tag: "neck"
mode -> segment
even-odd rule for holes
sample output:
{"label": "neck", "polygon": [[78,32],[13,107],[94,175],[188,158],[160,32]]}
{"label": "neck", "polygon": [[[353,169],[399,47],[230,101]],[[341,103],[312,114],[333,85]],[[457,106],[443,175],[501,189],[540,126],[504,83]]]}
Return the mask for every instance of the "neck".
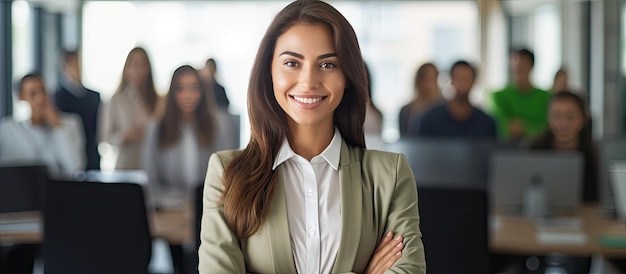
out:
{"label": "neck", "polygon": [[579,143],[578,139],[574,139],[570,141],[559,141],[555,140],[553,144],[556,149],[569,150],[574,150],[578,148]]}
{"label": "neck", "polygon": [[533,87],[528,77],[524,78],[519,80],[516,85],[519,91],[520,90],[522,92],[529,92],[531,91]]}
{"label": "neck", "polygon": [[457,94],[450,102],[460,106],[471,106],[468,96],[459,95]]}
{"label": "neck", "polygon": [[196,120],[193,113],[181,113],[181,118],[180,118],[183,123],[190,123]]}
{"label": "neck", "polygon": [[467,96],[461,96],[457,95],[451,100],[447,104],[448,109],[450,113],[455,120],[462,121],[467,120],[470,116],[473,110],[472,106]]}
{"label": "neck", "polygon": [[[331,123],[329,126],[319,127],[321,126],[300,126],[302,125],[289,126],[290,130],[288,138],[290,145],[294,152],[310,161],[314,157],[320,154],[331,142],[334,134],[334,128]],[[294,124],[296,123],[290,120],[290,124]]]}

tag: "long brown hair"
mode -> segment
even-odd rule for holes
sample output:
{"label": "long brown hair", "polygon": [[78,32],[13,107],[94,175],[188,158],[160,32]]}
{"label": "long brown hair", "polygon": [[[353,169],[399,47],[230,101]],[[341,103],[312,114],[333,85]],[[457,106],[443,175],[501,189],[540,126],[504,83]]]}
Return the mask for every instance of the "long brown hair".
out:
{"label": "long brown hair", "polygon": [[117,92],[119,92],[129,85],[129,81],[127,77],[127,72],[130,65],[131,60],[135,55],[140,54],[144,56],[144,60],[146,60],[146,65],[148,69],[148,73],[146,77],[142,86],[143,90],[139,91],[143,101],[146,108],[150,114],[154,114],[157,106],[158,96],[154,84],[152,69],[150,59],[145,49],[141,47],[134,47],[128,54],[124,66],[120,83],[118,87]]}
{"label": "long brown hair", "polygon": [[413,110],[418,108],[419,96],[418,94],[423,92],[425,87],[424,86],[424,79],[426,76],[428,70],[433,68],[438,75],[439,72],[436,66],[432,63],[428,62],[421,65],[416,72],[414,78],[413,86],[414,90],[414,96],[412,100],[412,106]]}
{"label": "long brown hair", "polygon": [[195,126],[199,145],[208,146],[213,142],[216,129],[217,129],[215,109],[216,107],[213,98],[212,89],[208,89],[204,88],[200,77],[197,71],[189,65],[183,65],[175,70],[173,74],[169,90],[166,96],[166,105],[165,112],[159,123],[158,138],[159,147],[163,149],[169,147],[175,143],[180,139],[181,133],[180,125],[181,113],[175,98],[176,88],[177,83],[182,74],[192,73],[196,78],[200,87],[201,95],[197,106],[194,112],[194,126]]}
{"label": "long brown hair", "polygon": [[335,8],[321,1],[300,0],[291,3],[276,15],[262,40],[252,69],[248,92],[248,105],[251,128],[251,137],[246,149],[226,167],[223,175],[224,191],[221,200],[224,206],[224,216],[229,227],[241,238],[246,238],[254,234],[267,217],[277,179],[278,172],[272,169],[275,158],[284,140],[289,132],[286,115],[276,100],[273,91],[271,69],[272,60],[277,39],[292,26],[299,23],[313,23],[326,25],[332,30],[336,52],[346,79],[346,87],[343,98],[334,114],[334,123],[348,145],[365,148],[363,126],[365,115],[367,96],[367,79],[364,64],[356,36],[350,24]]}

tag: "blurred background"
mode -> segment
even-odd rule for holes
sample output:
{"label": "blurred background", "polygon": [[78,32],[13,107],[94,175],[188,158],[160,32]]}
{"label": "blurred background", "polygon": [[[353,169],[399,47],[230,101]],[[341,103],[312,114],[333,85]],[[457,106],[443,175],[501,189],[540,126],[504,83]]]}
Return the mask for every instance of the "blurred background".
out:
{"label": "blurred background", "polygon": [[[466,253],[452,259],[432,248],[430,254],[441,254],[442,263],[428,257],[429,273],[458,273],[444,270],[450,261],[484,252],[484,257],[467,261],[484,263],[465,273],[622,273],[626,267],[626,231],[623,226],[626,215],[618,212],[621,204],[626,213],[626,190],[613,189],[611,181],[617,160],[620,172],[626,172],[626,0],[451,0],[375,1],[328,0],[352,23],[370,74],[371,101],[380,112],[379,124],[373,135],[367,131],[368,147],[405,153],[416,175],[420,198],[425,243],[437,244],[472,232],[458,230],[469,223],[437,223],[441,214],[478,221],[477,244],[456,242]],[[120,91],[125,62],[131,59],[129,53],[136,46],[147,51],[157,96],[166,99],[175,69],[187,64],[203,73],[207,59],[213,59],[217,67],[209,80],[220,84],[229,102],[220,109],[231,121],[214,128],[216,132],[230,126],[236,128],[228,135],[235,143],[210,150],[241,148],[250,138],[246,99],[250,72],[260,41],[275,14],[291,1],[210,1],[0,0],[0,118],[22,122],[31,118],[31,103],[20,99],[20,78],[32,72],[41,73],[47,94],[53,95],[67,82],[63,51],[72,50],[79,56],[80,85],[97,92],[101,100],[100,116],[111,117],[109,106]],[[512,49],[526,48],[534,52],[534,66],[530,72],[531,86],[556,94],[555,76],[560,69],[567,71],[566,89],[580,96],[589,112],[592,124],[586,120],[583,133],[590,131],[596,149],[584,162],[596,167],[592,181],[598,194],[591,207],[581,198],[574,204],[584,209],[576,212],[577,220],[597,224],[591,228],[574,224],[578,234],[559,242],[550,237],[546,246],[534,243],[535,223],[499,216],[489,203],[494,196],[491,154],[495,149],[527,147],[525,141],[512,143],[493,132],[490,144],[454,140],[434,141],[415,134],[404,135],[401,109],[419,98],[416,73],[423,64],[432,63],[438,70],[435,87],[441,98],[453,101],[459,88],[452,86],[451,67],[459,60],[466,60],[476,68],[469,98],[472,105],[493,115],[492,95],[512,82]],[[203,207],[192,195],[201,195],[204,173],[189,180],[194,182],[184,186],[184,205],[171,205],[167,199],[155,208],[148,208],[154,249],[148,252],[151,273],[196,273],[198,220]],[[38,224],[23,231],[1,225],[14,222],[11,216],[0,219],[0,273],[32,273],[41,273],[46,263],[49,267],[62,260],[41,250],[42,236],[42,221],[39,215],[25,221]],[[97,153],[101,158],[97,168],[78,168],[82,177],[73,176],[74,180],[154,183],[146,164],[136,160],[133,166],[120,168],[118,159],[124,144],[98,138]],[[429,192],[434,189],[481,189],[479,200],[465,200],[456,194]],[[1,266],[24,260],[27,272],[5,272]],[[13,168],[0,174],[0,181],[23,176]],[[164,157],[153,169],[167,169],[170,159],[160,154],[152,158]],[[89,179],[89,169],[96,169],[116,175],[108,178],[100,173]],[[156,107],[149,116],[158,120],[165,110]],[[478,213],[456,212],[460,207],[477,209]],[[140,149],[147,118],[141,122]],[[0,139],[12,134],[0,127]],[[547,114],[541,125],[549,130]],[[145,195],[149,205],[155,196]],[[626,186],[624,177],[615,184]],[[42,205],[27,210],[43,211]],[[573,169],[566,168],[557,171],[565,174]],[[197,161],[205,167],[207,159]],[[584,233],[584,243],[577,242]],[[12,212],[0,207],[2,213]],[[441,227],[456,228],[448,231]]]}
{"label": "blurred background", "polygon": [[[623,92],[625,63],[623,38],[624,34],[623,0],[504,0],[458,1],[331,1],[351,22],[357,34],[364,57],[371,69],[373,100],[385,116],[383,138],[392,142],[399,137],[396,118],[400,107],[412,97],[412,76],[420,64],[431,61],[441,69],[441,83],[446,83],[446,70],[456,59],[466,59],[479,65],[479,77],[471,97],[479,106],[484,102],[485,95],[503,86],[508,78],[508,49],[516,47],[526,47],[535,50],[536,64],[532,77],[538,87],[549,90],[555,72],[563,65],[569,70],[572,85],[588,93],[595,122],[594,129],[597,135],[622,134],[624,127]],[[112,96],[120,80],[124,60],[128,51],[137,45],[147,48],[152,60],[155,84],[160,95],[166,93],[172,71],[182,63],[201,67],[207,58],[213,57],[220,63],[219,77],[232,103],[228,110],[242,115],[242,140],[246,140],[245,124],[247,79],[260,38],[273,16],[288,1],[90,1],[52,0],[14,1],[2,0],[2,96],[0,115],[25,112],[11,95],[12,83],[28,72],[36,69],[42,72],[50,89],[57,86],[60,49],[79,48],[82,54],[83,84],[101,93],[104,103]]]}

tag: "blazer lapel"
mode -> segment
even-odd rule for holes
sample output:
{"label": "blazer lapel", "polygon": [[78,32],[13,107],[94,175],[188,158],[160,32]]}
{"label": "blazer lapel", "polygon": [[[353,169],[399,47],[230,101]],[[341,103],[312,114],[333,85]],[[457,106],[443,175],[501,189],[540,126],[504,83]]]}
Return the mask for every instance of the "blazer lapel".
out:
{"label": "blazer lapel", "polygon": [[296,273],[296,268],[292,253],[290,236],[288,223],[284,183],[284,178],[282,172],[282,168],[278,167],[279,176],[274,191],[270,212],[265,222],[268,233],[269,241],[271,248],[271,256],[274,263],[274,273]]}
{"label": "blazer lapel", "polygon": [[341,198],[342,234],[337,255],[332,273],[343,272],[348,272],[352,271],[359,245],[361,235],[362,213],[361,207],[362,203],[361,166],[359,159],[352,154],[346,143],[342,140],[339,171]]}

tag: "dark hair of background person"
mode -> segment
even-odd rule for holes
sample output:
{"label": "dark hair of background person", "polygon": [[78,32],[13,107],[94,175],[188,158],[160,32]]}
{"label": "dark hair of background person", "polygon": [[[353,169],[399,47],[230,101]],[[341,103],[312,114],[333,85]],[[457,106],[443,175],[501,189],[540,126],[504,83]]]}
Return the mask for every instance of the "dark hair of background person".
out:
{"label": "dark hair of background person", "polygon": [[450,71],[450,77],[453,78],[453,74],[455,69],[462,66],[469,68],[472,70],[472,74],[473,80],[475,80],[477,76],[477,70],[475,66],[464,60],[461,60],[457,61],[451,66]]}
{"label": "dark hair of background person", "polygon": [[139,54],[143,55],[147,63],[145,64],[148,69],[148,73],[146,78],[143,84],[144,90],[140,91],[140,96],[141,96],[146,107],[152,115],[154,113],[157,107],[158,99],[158,95],[155,88],[154,84],[152,68],[151,63],[146,50],[141,47],[135,47],[128,53],[123,69],[122,75],[122,79],[120,83],[116,92],[119,92],[125,88],[129,83],[129,81],[126,76],[131,60],[134,55]]}
{"label": "dark hair of background person", "polygon": [[519,48],[514,50],[513,49],[513,54],[518,56],[528,58],[531,62],[531,67],[534,67],[535,61],[535,57],[534,53],[530,50],[526,48]]}
{"label": "dark hair of background person", "polygon": [[197,106],[194,112],[195,120],[194,122],[197,133],[199,144],[206,146],[210,145],[213,141],[217,128],[217,121],[215,111],[216,107],[213,99],[213,95],[208,93],[211,89],[204,88],[200,77],[197,71],[189,65],[183,65],[175,70],[173,74],[169,90],[166,96],[166,105],[165,112],[160,120],[158,130],[158,141],[159,147],[163,149],[174,145],[181,137],[180,121],[181,117],[181,112],[176,101],[176,86],[179,79],[183,74],[191,73],[195,76],[200,86],[201,95]]}
{"label": "dark hair of background person", "polygon": [[23,91],[23,87],[26,81],[31,80],[35,80],[39,81],[44,89],[45,89],[44,79],[43,78],[41,74],[37,72],[30,72],[22,77],[18,83],[17,82],[16,94],[20,99]]}
{"label": "dark hair of background person", "polygon": [[340,66],[346,78],[346,88],[342,99],[334,114],[334,124],[340,132],[344,140],[348,145],[365,148],[363,125],[365,117],[367,97],[367,78],[364,65],[356,35],[350,24],[335,8],[321,1],[309,1],[305,0],[292,2],[276,15],[262,40],[252,69],[248,93],[248,105],[251,128],[251,137],[246,149],[226,167],[223,175],[224,191],[220,200],[224,206],[224,214],[226,222],[232,231],[241,238],[247,238],[256,232],[267,216],[278,177],[278,172],[272,168],[276,156],[289,131],[287,121],[287,115],[276,101],[272,83],[271,66],[277,39],[292,26],[299,23],[321,24],[330,28],[334,38],[335,47]]}
{"label": "dark hair of background person", "polygon": [[[551,102],[566,100],[573,102],[578,106],[583,116],[585,123],[578,136],[578,146],[577,150],[583,154],[585,163],[584,170],[583,200],[593,202],[598,201],[599,197],[597,186],[598,177],[597,158],[595,147],[593,141],[591,132],[588,128],[590,117],[585,100],[570,91],[563,91],[553,95],[551,101]],[[541,135],[531,144],[530,148],[535,149],[550,150],[554,149],[554,134],[549,126],[545,132]]]}
{"label": "dark hair of background person", "polygon": [[210,66],[211,67],[215,70],[217,70],[217,66],[216,62],[214,58],[209,58],[205,63],[206,66]]}

